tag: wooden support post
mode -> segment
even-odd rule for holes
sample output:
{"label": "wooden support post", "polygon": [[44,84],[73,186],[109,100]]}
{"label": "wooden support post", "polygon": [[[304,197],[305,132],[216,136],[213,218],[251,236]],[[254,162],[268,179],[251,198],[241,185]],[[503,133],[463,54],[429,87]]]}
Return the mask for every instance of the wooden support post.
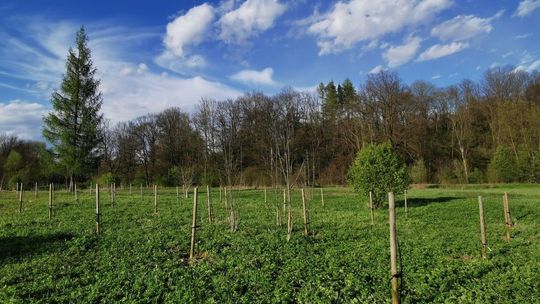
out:
{"label": "wooden support post", "polygon": [[505,217],[506,238],[507,241],[509,241],[511,237],[510,236],[511,219],[510,214],[508,197],[508,193],[506,192],[505,191],[503,198],[503,202]]}
{"label": "wooden support post", "polygon": [[75,202],[79,203],[77,202],[79,202],[78,197],[77,185],[75,182],[74,187]]}
{"label": "wooden support post", "polygon": [[132,193],[132,185],[130,182],[129,187],[129,194],[131,197]]}
{"label": "wooden support post", "polygon": [[289,201],[287,205],[288,209],[287,229],[287,241],[291,241],[290,240],[292,236],[293,226],[292,215],[292,211],[291,202]]}
{"label": "wooden support post", "polygon": [[158,214],[156,213],[158,212],[157,210],[157,185],[154,185],[154,213]]}
{"label": "wooden support post", "polygon": [[193,209],[192,218],[192,229],[191,233],[190,250],[189,258],[191,262],[194,258],[195,254],[195,242],[196,238],[197,220],[197,214],[198,194],[198,188],[196,187],[195,186],[194,191]]}
{"label": "wooden support post", "polygon": [[283,214],[287,213],[286,212],[287,200],[286,191],[284,187],[283,192]]}
{"label": "wooden support post", "polygon": [[176,202],[179,203],[179,186],[176,186]]}
{"label": "wooden support post", "polygon": [[266,207],[267,205],[267,190],[265,186],[264,191],[264,203]]}
{"label": "wooden support post", "polygon": [[405,213],[406,217],[408,217],[407,198],[407,190],[405,190],[404,193],[404,203]]}
{"label": "wooden support post", "polygon": [[36,181],[35,184],[35,191],[34,192],[35,196],[35,200],[37,200],[38,187],[38,183]]}
{"label": "wooden support post", "polygon": [[23,185],[21,182],[19,193],[19,213],[22,213],[23,211]]}
{"label": "wooden support post", "polygon": [[371,211],[371,224],[374,225],[374,209],[373,198],[372,191],[369,192],[370,213]]}
{"label": "wooden support post", "polygon": [[208,218],[208,222],[211,223],[213,222],[213,217],[211,203],[211,194],[209,185],[207,185],[207,200]]}
{"label": "wooden support post", "polygon": [[487,254],[487,248],[486,231],[486,227],[484,219],[484,213],[483,200],[482,196],[478,196],[479,207],[480,227],[481,231],[481,235],[482,253],[482,258],[486,258]]}
{"label": "wooden support post", "polygon": [[95,211],[96,217],[96,233],[98,236],[101,235],[102,231],[101,226],[101,219],[100,200],[100,191],[99,186],[97,183],[96,185],[95,193],[96,197],[96,207]]}
{"label": "wooden support post", "polygon": [[392,304],[400,304],[399,284],[398,277],[399,277],[397,261],[397,240],[396,225],[395,206],[395,202],[394,193],[390,191],[389,196],[389,220],[390,242],[390,249],[391,271],[391,278],[392,300]]}
{"label": "wooden support post", "polygon": [[282,225],[282,223],[280,215],[280,210],[279,205],[276,205],[276,223],[277,227],[281,227]]}
{"label": "wooden support post", "polygon": [[304,235],[307,236],[309,235],[309,228],[308,213],[306,204],[306,200],[305,195],[304,188],[302,188],[301,191],[302,200],[303,208],[304,230]]}
{"label": "wooden support post", "polygon": [[143,201],[143,186],[144,185],[140,184],[140,199],[142,203]]}
{"label": "wooden support post", "polygon": [[53,214],[53,186],[52,182],[49,186],[49,218],[52,218]]}
{"label": "wooden support post", "polygon": [[112,207],[116,206],[115,205],[115,198],[114,187],[115,189],[114,185],[116,184],[112,183],[110,186],[110,198]]}
{"label": "wooden support post", "polygon": [[220,184],[219,191],[219,201],[221,204],[222,200],[222,187]]}
{"label": "wooden support post", "polygon": [[324,200],[324,192],[322,186],[320,190],[321,194],[321,205],[323,206],[325,205]]}

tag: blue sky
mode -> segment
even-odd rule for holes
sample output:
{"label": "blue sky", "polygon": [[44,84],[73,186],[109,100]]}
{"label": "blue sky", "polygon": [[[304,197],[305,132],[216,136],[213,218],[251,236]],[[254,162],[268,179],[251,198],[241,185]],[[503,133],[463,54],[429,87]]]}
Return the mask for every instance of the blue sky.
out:
{"label": "blue sky", "polygon": [[528,71],[540,69],[540,48],[537,42],[540,35],[540,0],[509,1],[405,0],[358,0],[324,1],[293,0],[153,1],[132,0],[126,1],[3,0],[0,7],[0,133],[15,134],[23,138],[41,139],[41,117],[50,110],[49,99],[52,91],[58,88],[65,68],[65,60],[68,48],[73,45],[75,33],[81,25],[86,26],[104,98],[103,112],[113,123],[176,106],[190,112],[202,97],[220,99],[233,98],[247,91],[260,90],[271,95],[287,85],[304,90],[312,89],[320,82],[351,80],[358,87],[369,74],[384,69],[396,70],[404,81],[425,80],[442,87],[455,83],[464,78],[478,80],[489,67],[508,65]]}

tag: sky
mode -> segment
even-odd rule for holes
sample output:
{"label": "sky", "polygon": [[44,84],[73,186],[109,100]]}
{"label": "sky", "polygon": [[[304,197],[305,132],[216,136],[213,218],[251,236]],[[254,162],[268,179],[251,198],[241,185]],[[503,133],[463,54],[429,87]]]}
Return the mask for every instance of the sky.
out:
{"label": "sky", "polygon": [[540,0],[422,0],[345,0],[337,1],[283,0],[245,0],[197,1],[187,0],[131,1],[3,0],[0,5],[0,134],[12,134],[24,139],[42,140],[41,132],[42,116],[51,111],[50,94],[59,88],[65,68],[65,61],[69,48],[74,46],[75,34],[82,25],[86,27],[103,98],[102,110],[105,117],[115,123],[175,106],[191,113],[201,98],[225,99],[240,96],[245,92],[258,91],[273,95],[287,85],[300,90],[313,90],[321,82],[351,80],[358,88],[369,74],[384,70],[396,71],[405,83],[423,79],[441,87],[456,83],[465,78],[479,80],[488,68],[509,65],[525,71],[540,70]]}

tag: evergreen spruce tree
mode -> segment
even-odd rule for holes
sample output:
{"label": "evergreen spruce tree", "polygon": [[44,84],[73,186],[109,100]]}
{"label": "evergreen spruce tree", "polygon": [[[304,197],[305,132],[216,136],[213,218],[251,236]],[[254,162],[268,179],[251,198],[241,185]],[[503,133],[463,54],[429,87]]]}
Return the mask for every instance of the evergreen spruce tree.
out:
{"label": "evergreen spruce tree", "polygon": [[100,126],[103,116],[99,113],[102,103],[102,95],[99,89],[100,80],[95,79],[96,70],[91,59],[91,52],[87,45],[88,39],[85,28],[81,27],[76,36],[76,45],[75,50],[71,48],[68,53],[66,63],[66,71],[59,91],[53,92],[51,99],[53,111],[44,117],[44,124],[43,135],[53,146],[55,154],[70,180],[70,188],[73,184],[74,178],[93,172],[97,167],[99,163],[98,145],[100,140]]}

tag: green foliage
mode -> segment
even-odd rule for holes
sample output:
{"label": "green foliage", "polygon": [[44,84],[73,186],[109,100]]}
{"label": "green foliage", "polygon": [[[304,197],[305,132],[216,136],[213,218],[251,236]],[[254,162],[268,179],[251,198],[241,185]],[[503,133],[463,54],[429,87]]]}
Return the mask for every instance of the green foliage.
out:
{"label": "green foliage", "polygon": [[375,206],[380,207],[386,199],[388,192],[394,192],[398,194],[406,190],[409,184],[409,177],[406,167],[392,148],[389,143],[375,145],[369,145],[360,150],[349,170],[348,181],[358,193],[365,197],[369,197],[369,192],[373,192],[373,199]]}
{"label": "green foliage", "polygon": [[83,26],[76,34],[76,51],[70,48],[66,62],[66,71],[64,75],[60,90],[53,92],[51,99],[53,111],[44,117],[44,124],[43,135],[52,145],[67,175],[72,177],[76,175],[87,175],[95,170],[98,166],[99,156],[96,149],[100,140],[100,133],[99,128],[103,115],[99,113],[102,102],[102,96],[98,89],[100,81],[94,78],[96,70],[91,59],[91,52],[87,45],[88,39]]}
{"label": "green foliage", "polygon": [[4,169],[8,175],[15,174],[19,171],[24,167],[23,160],[23,159],[20,153],[15,150],[11,150],[6,160],[4,165]]}
{"label": "green foliage", "polygon": [[502,182],[507,183],[512,182],[519,181],[521,175],[518,166],[515,154],[511,148],[504,146],[498,146],[489,164],[488,169],[488,177],[491,182]]}
{"label": "green foliage", "polygon": [[413,183],[421,184],[427,182],[427,171],[426,167],[422,158],[416,160],[410,169],[410,176]]}
{"label": "green foliage", "polygon": [[[191,264],[187,261],[191,228],[192,199],[176,201],[175,188],[159,189],[159,214],[153,214],[151,189],[146,189],[141,202],[137,190],[130,196],[128,190],[118,188],[115,207],[108,204],[108,194],[102,193],[103,236],[94,237],[95,195],[83,190],[79,194],[79,203],[74,202],[72,193],[56,189],[56,217],[47,219],[47,192],[42,188],[37,200],[25,201],[25,211],[20,215],[12,192],[0,191],[0,303],[390,303],[387,210],[375,210],[375,225],[370,225],[370,209],[350,201],[354,194],[349,188],[325,188],[326,207],[321,205],[316,191],[309,207],[314,235],[306,238],[296,228],[290,242],[285,242],[285,228],[276,228],[274,208],[263,208],[263,191],[234,191],[233,196],[238,204],[241,219],[238,232],[233,234],[228,231],[224,204],[217,201],[219,189],[212,189],[216,222],[212,225],[201,219],[197,233],[197,261]],[[535,303],[539,298],[540,248],[537,241],[540,237],[540,192],[537,186],[505,185],[492,188],[473,186],[463,189],[414,189],[409,191],[409,219],[405,220],[402,207],[398,207],[398,232],[403,303]],[[477,195],[483,195],[488,203],[484,204],[489,248],[488,260],[480,257]],[[510,193],[512,216],[518,223],[512,230],[512,241],[505,241],[500,200],[505,191]],[[292,195],[294,227],[302,226],[300,192],[295,188]],[[281,204],[281,194],[268,190],[269,204]],[[200,217],[206,219],[205,192],[200,191]]]}
{"label": "green foliage", "polygon": [[121,181],[119,177],[110,172],[107,172],[109,173],[102,174],[99,180],[102,185],[109,185],[113,183],[118,184],[120,184]]}
{"label": "green foliage", "polygon": [[475,168],[470,172],[469,177],[469,183],[474,184],[480,184],[485,182],[485,178],[483,172],[477,168]]}

